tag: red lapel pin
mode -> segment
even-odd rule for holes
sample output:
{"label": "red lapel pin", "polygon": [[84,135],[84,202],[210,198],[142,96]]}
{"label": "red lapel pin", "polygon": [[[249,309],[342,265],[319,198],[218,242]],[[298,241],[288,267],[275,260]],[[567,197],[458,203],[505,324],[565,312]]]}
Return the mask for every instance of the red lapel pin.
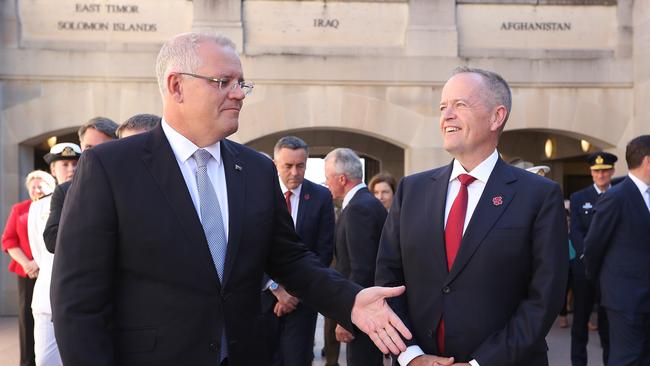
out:
{"label": "red lapel pin", "polygon": [[309,200],[310,199],[310,195],[309,194],[305,194],[304,197],[305,200]]}
{"label": "red lapel pin", "polygon": [[501,196],[494,196],[492,200],[493,205],[498,206],[503,204],[503,197]]}

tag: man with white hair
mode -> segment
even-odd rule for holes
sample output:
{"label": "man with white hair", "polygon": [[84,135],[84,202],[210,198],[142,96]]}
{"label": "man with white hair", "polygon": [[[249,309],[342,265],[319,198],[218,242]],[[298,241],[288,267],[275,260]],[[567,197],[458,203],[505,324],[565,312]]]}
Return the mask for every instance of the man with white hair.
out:
{"label": "man with white hair", "polygon": [[[334,199],[342,199],[342,210],[336,225],[335,240],[336,269],[346,278],[364,287],[374,286],[375,264],[380,236],[387,213],[383,205],[368,189],[362,180],[363,176],[362,165],[360,159],[355,152],[347,148],[339,148],[330,152],[325,159],[325,176],[327,185]],[[347,365],[352,366],[383,366],[383,356],[373,344],[370,338],[363,334],[354,335],[339,324],[335,329],[337,341],[348,343],[346,349]]]}
{"label": "man with white hair", "polygon": [[55,259],[52,296],[55,329],[64,365],[158,365],[268,365],[262,350],[260,285],[265,272],[307,303],[353,330],[353,324],[371,335],[382,350],[396,353],[406,348],[398,333],[410,338],[409,331],[387,305],[384,298],[402,293],[404,287],[362,289],[320,265],[316,256],[299,242],[284,200],[273,162],[255,151],[225,138],[237,130],[240,109],[253,84],[246,82],[234,44],[228,38],[188,32],[174,37],[162,46],[155,66],[163,102],[163,116],[160,126],[151,131],[85,151],[63,211]]}

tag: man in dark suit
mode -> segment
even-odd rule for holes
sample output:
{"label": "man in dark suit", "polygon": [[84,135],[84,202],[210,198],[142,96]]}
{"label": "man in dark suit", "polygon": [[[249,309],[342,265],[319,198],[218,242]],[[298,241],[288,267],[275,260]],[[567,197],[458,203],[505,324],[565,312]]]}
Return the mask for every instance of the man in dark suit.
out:
{"label": "man in dark suit", "polygon": [[[100,144],[116,139],[116,132],[118,125],[113,121],[104,117],[95,117],[90,120],[79,128],[78,133],[82,152]],[[62,209],[67,192],[72,182],[73,181],[69,180],[58,185],[53,192],[50,204],[50,212],[43,235],[46,248],[50,253],[54,253],[55,249]]]}
{"label": "man in dark suit", "polygon": [[[325,175],[327,185],[334,199],[342,199],[342,210],[336,225],[335,247],[336,259],[336,269],[345,277],[363,287],[374,286],[375,264],[381,231],[386,217],[386,210],[378,199],[373,196],[362,181],[363,173],[361,162],[358,156],[351,149],[339,148],[330,152],[325,159]],[[355,336],[339,324],[336,329],[337,340],[348,343],[347,348],[347,365],[352,366],[375,366],[383,364],[383,356],[373,344],[369,337],[363,334],[359,334]]]}
{"label": "man in dark suit", "polygon": [[[570,195],[570,236],[572,244],[576,252],[576,259],[571,261],[571,271],[573,278],[573,321],[571,331],[571,361],[573,366],[587,366],[587,346],[589,334],[588,323],[598,296],[597,286],[591,281],[586,278],[583,260],[584,247],[583,242],[591,223],[595,206],[601,194],[609,189],[612,185],[611,181],[615,171],[613,167],[618,158],[613,154],[602,152],[596,152],[587,158],[594,184]],[[603,350],[603,363],[607,364],[609,345],[608,326],[606,314],[603,308],[599,306],[598,311],[598,329]]]}
{"label": "man in dark suit", "polygon": [[610,341],[609,365],[622,366],[635,366],[650,365],[650,172],[650,135],[642,135],[629,142],[626,148],[626,159],[629,172],[627,177],[602,195],[598,201],[589,231],[584,241],[584,261],[588,277],[599,281],[601,293],[601,304],[606,310],[609,323]]}
{"label": "man in dark suit", "polygon": [[[304,178],[308,156],[308,145],[302,140],[294,136],[285,136],[278,141],[274,148],[274,162],[277,169],[281,188],[284,195],[288,210],[291,214],[296,232],[304,244],[318,256],[318,260],[324,267],[328,266],[332,259],[334,237],[334,208],[331,194],[327,189]],[[269,332],[267,343],[273,354],[273,365],[282,366],[310,366],[313,359],[313,347],[317,316],[317,311],[287,292],[284,286],[269,279],[263,284],[262,303]]]}
{"label": "man in dark suit", "polygon": [[225,138],[237,130],[239,113],[246,95],[253,85],[245,81],[235,45],[225,37],[186,32],[165,42],[157,58],[156,69],[163,102],[163,119],[159,127],[149,132],[84,151],[64,206],[57,243],[52,284],[53,321],[61,355],[65,366],[96,365],[150,366],[183,365],[267,365],[262,348],[260,285],[265,271],[308,304],[353,329],[353,324],[371,335],[379,348],[396,353],[406,348],[397,333],[410,337],[409,331],[385,303],[385,297],[402,294],[404,288],[361,288],[320,265],[316,256],[299,242],[279,187],[278,176],[272,161],[253,150]]}
{"label": "man in dark suit", "polygon": [[444,148],[455,158],[450,165],[408,176],[400,182],[382,234],[377,262],[376,284],[381,285],[406,285],[406,293],[390,304],[415,334],[407,349],[398,358],[399,365],[446,365],[457,362],[463,365],[485,366],[548,365],[545,337],[561,307],[568,274],[567,230],[562,196],[558,184],[540,176],[506,164],[500,159],[496,147],[510,110],[511,98],[509,86],[499,75],[485,70],[462,67],[457,69],[442,90],[440,106],[440,127]]}

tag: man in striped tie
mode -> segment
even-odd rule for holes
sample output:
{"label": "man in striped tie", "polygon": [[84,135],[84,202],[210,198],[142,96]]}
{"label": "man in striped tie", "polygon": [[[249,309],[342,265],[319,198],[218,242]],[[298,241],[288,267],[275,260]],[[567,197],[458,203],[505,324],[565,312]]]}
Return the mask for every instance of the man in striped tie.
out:
{"label": "man in striped tie", "polygon": [[400,366],[463,364],[475,366],[548,366],[545,337],[560,309],[567,280],[567,232],[562,196],[558,184],[545,178],[508,165],[500,157],[496,148],[511,109],[511,92],[503,77],[490,71],[461,67],[456,70],[443,88],[440,103],[440,129],[444,147],[454,158],[450,165],[406,177],[400,182],[382,234],[377,262],[376,284],[384,286],[407,285],[405,294],[389,302],[414,334],[406,350],[398,356]]}

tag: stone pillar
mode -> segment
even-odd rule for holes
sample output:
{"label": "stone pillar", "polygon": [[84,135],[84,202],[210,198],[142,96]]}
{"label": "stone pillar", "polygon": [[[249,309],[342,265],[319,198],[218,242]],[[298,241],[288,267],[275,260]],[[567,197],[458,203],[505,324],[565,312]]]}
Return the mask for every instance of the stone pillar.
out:
{"label": "stone pillar", "polygon": [[[636,136],[644,134],[650,134],[650,66],[650,25],[650,2],[642,0],[636,0],[634,3],[634,17],[633,56],[634,72],[633,76],[634,84],[634,118],[628,140]],[[627,141],[621,141],[620,145],[625,146]],[[625,1],[618,1],[621,3],[627,2]]]}
{"label": "stone pillar", "polygon": [[409,25],[406,34],[406,54],[416,56],[435,56],[456,57],[458,52],[458,36],[456,26],[456,5],[454,0],[409,0]]}
{"label": "stone pillar", "polygon": [[192,31],[216,32],[227,36],[236,43],[238,52],[243,52],[244,48],[243,28],[241,11],[242,7],[242,0],[194,0],[194,15]]}
{"label": "stone pillar", "polygon": [[442,147],[410,147],[405,149],[404,154],[404,164],[405,176],[446,165],[450,163],[452,158]]}

